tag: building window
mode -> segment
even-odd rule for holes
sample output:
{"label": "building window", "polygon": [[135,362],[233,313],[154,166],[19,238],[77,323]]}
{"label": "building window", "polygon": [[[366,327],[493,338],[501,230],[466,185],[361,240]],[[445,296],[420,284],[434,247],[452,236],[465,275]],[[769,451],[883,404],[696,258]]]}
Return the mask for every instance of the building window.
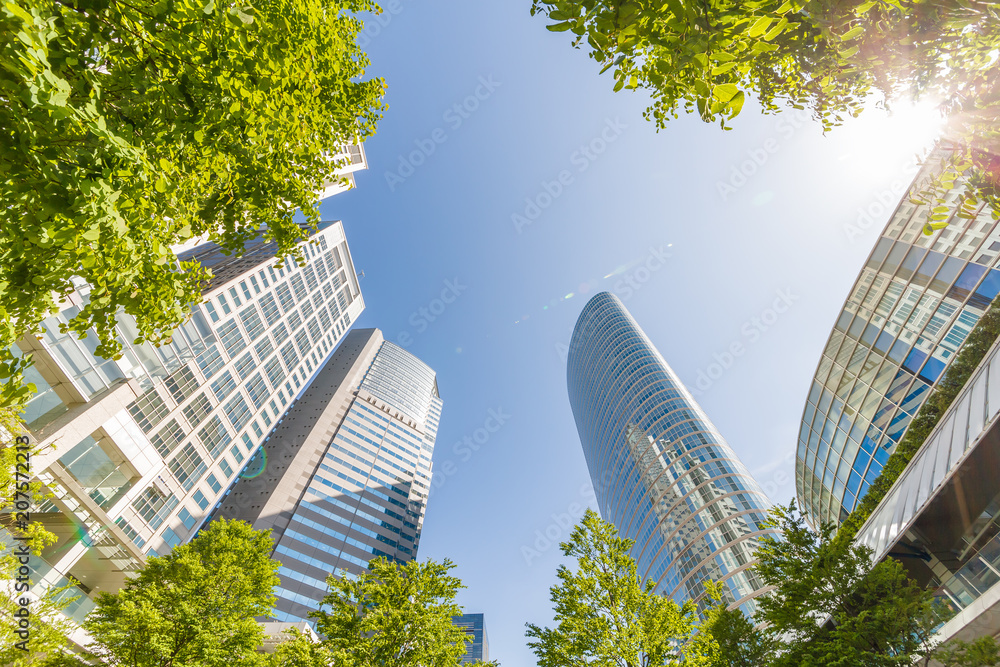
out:
{"label": "building window", "polygon": [[187,530],[191,530],[194,526],[196,522],[195,518],[189,511],[186,507],[179,510],[178,517],[184,526]]}
{"label": "building window", "polygon": [[145,520],[152,530],[158,529],[173,508],[179,503],[174,496],[168,497],[159,492],[156,488],[151,486],[144,489],[132,504],[133,509]]}
{"label": "building window", "polygon": [[207,380],[210,378],[224,366],[224,362],[214,342],[196,358],[198,365]]}
{"label": "building window", "polygon": [[255,294],[260,294],[261,289],[255,276],[251,275],[249,279],[252,286]]}
{"label": "building window", "polygon": [[242,323],[251,341],[255,340],[264,332],[264,326],[258,313],[255,305],[250,304],[247,309],[241,312],[239,316]]}
{"label": "building window", "polygon": [[307,296],[307,292],[300,274],[297,274],[292,276],[290,281],[297,301],[301,301]]}
{"label": "building window", "polygon": [[216,381],[212,383],[211,387],[217,399],[221,401],[231,394],[236,387],[236,383],[233,378],[230,372],[226,370]]}
{"label": "building window", "polygon": [[165,380],[165,384],[177,403],[181,403],[198,389],[198,381],[194,374],[186,364],[176,371]]}
{"label": "building window", "polygon": [[238,464],[242,463],[245,457],[237,445],[233,445],[230,450],[230,453],[234,458]]}
{"label": "building window", "polygon": [[287,368],[292,369],[298,364],[298,357],[290,340],[281,350],[281,354]]}
{"label": "building window", "polygon": [[212,407],[207,397],[203,394],[198,394],[191,402],[188,406],[184,407],[182,411],[189,424],[194,427],[201,423],[211,411]]}
{"label": "building window", "polygon": [[210,474],[207,479],[207,482],[213,491],[214,493],[218,494],[221,490],[222,486],[214,474]]}
{"label": "building window", "polygon": [[230,320],[219,327],[218,332],[220,339],[230,358],[232,358],[246,347],[247,344],[234,320]]}
{"label": "building window", "polygon": [[224,314],[231,314],[231,308],[224,294],[218,294],[218,300],[219,304],[222,309]]}
{"label": "building window", "polygon": [[181,543],[181,539],[172,528],[168,527],[164,531],[162,535],[167,547],[169,547],[171,550]]}
{"label": "building window", "polygon": [[303,329],[295,336],[295,340],[298,346],[299,350],[303,357],[307,356],[311,350],[311,347],[307,333],[305,329]]}
{"label": "building window", "polygon": [[166,458],[173,451],[183,438],[185,434],[179,425],[176,419],[171,419],[168,423],[149,439],[161,457]]}
{"label": "building window", "polygon": [[214,415],[208,422],[197,434],[202,444],[214,459],[224,446],[228,445],[231,441],[231,436],[223,424],[218,415]]}
{"label": "building window", "polygon": [[237,361],[234,367],[238,375],[241,380],[245,379],[256,367],[256,363],[253,358],[250,352],[248,352]]}
{"label": "building window", "polygon": [[243,291],[245,298],[248,302],[252,300],[252,295],[247,285],[246,281],[242,281],[238,284]]}
{"label": "building window", "polygon": [[236,287],[232,287],[228,290],[235,304],[237,308],[243,305]]}
{"label": "building window", "polygon": [[284,323],[280,323],[275,326],[272,332],[274,339],[276,345],[281,345],[282,342],[288,338],[288,332],[286,328]]}
{"label": "building window", "polygon": [[280,318],[280,311],[274,297],[270,294],[265,294],[259,301],[265,319],[270,327],[272,325]]}
{"label": "building window", "polygon": [[139,534],[123,517],[120,517],[115,520],[115,524],[119,526],[126,535],[135,545],[141,549],[145,544],[146,542]]}
{"label": "building window", "polygon": [[214,305],[210,302],[204,303],[205,309],[213,323],[219,322],[220,318]]}
{"label": "building window", "polygon": [[311,292],[316,289],[317,285],[316,277],[312,266],[307,266],[303,271],[308,291]]}
{"label": "building window", "polygon": [[241,430],[251,418],[252,414],[242,394],[238,394],[226,404],[225,409],[226,414],[236,431]]}
{"label": "building window", "polygon": [[287,283],[281,283],[275,290],[283,310],[287,312],[295,306],[295,301],[288,287]]}
{"label": "building window", "polygon": [[288,323],[289,330],[294,332],[297,328],[301,325],[302,319],[298,311],[296,310],[287,315],[286,319]]}
{"label": "building window", "polygon": [[201,490],[198,490],[194,493],[193,498],[194,502],[198,505],[201,510],[204,511],[208,508],[209,502]]}
{"label": "building window", "polygon": [[260,408],[266,400],[268,393],[268,388],[261,375],[257,373],[247,382],[246,387],[247,392],[251,399],[255,408]]}
{"label": "building window", "polygon": [[169,469],[177,481],[188,491],[199,481],[207,469],[207,465],[191,443],[187,443],[181,450],[168,464]]}
{"label": "building window", "polygon": [[151,388],[136,400],[128,406],[128,410],[144,433],[148,433],[170,412],[162,398],[157,393],[155,388]]}
{"label": "building window", "polygon": [[227,481],[231,479],[233,475],[233,469],[231,465],[226,458],[224,458],[219,461],[219,465]]}
{"label": "building window", "polygon": [[263,339],[256,344],[255,350],[259,359],[264,360],[272,353],[274,348],[269,336],[265,335]]}

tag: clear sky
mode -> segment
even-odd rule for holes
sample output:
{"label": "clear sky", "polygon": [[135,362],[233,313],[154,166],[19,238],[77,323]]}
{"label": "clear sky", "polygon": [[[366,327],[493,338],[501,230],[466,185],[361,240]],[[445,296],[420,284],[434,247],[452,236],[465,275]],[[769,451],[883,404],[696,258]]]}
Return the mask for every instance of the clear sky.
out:
{"label": "clear sky", "polygon": [[[434,459],[435,479],[418,556],[453,560],[466,587],[458,599],[468,612],[485,612],[492,656],[506,667],[535,665],[524,639],[524,622],[549,624],[552,616],[548,590],[561,559],[557,545],[588,503],[590,479],[567,398],[564,353],[576,318],[588,297],[603,289],[616,292],[775,502],[793,498],[792,464],[798,427],[810,380],[847,292],[914,171],[912,157],[934,132],[928,114],[874,110],[824,137],[818,125],[794,112],[766,117],[749,105],[729,133],[688,116],[659,132],[641,117],[647,99],[641,94],[611,92],[612,80],[581,52],[570,48],[568,35],[548,32],[541,17],[529,17],[530,0],[487,3],[395,0],[377,21],[369,20],[365,35],[373,73],[388,80],[388,110],[366,148],[370,169],[357,175],[358,188],[323,203],[324,219],[343,219],[368,309],[355,326],[379,328],[435,369],[444,406]],[[735,342],[742,355],[726,358]]]}

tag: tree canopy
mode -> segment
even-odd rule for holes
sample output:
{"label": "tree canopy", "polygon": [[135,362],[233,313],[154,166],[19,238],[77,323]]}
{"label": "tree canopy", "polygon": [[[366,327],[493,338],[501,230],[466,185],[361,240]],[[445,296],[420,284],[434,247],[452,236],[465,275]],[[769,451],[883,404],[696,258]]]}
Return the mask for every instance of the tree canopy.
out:
{"label": "tree canopy", "polygon": [[187,544],[178,546],[165,557],[150,557],[142,571],[117,593],[99,593],[96,606],[83,625],[94,640],[90,649],[95,657],[106,664],[124,667],[236,667],[256,664],[263,658],[257,653],[265,634],[255,618],[270,616],[275,600],[272,590],[278,582],[276,572],[279,564],[269,558],[273,545],[269,532],[255,531],[245,522],[216,520]]}
{"label": "tree canopy", "polygon": [[[827,130],[860,113],[872,100],[890,105],[898,100],[928,100],[950,118],[946,135],[956,148],[947,168],[922,196],[923,201],[936,205],[932,220],[941,222],[954,213],[973,218],[985,203],[996,209],[1000,201],[1000,68],[996,68],[996,54],[1000,46],[1000,9],[995,3],[973,0],[705,0],[700,2],[635,0],[533,0],[531,11],[550,18],[549,31],[572,33],[574,48],[583,46],[604,71],[612,70],[614,90],[642,89],[653,98],[644,115],[661,129],[681,112],[696,112],[706,122],[718,122],[726,130],[743,108],[748,96],[753,95],[766,113],[789,107],[811,110]],[[973,188],[956,202],[945,201],[944,192],[960,180],[968,180]]]}
{"label": "tree canopy", "polygon": [[602,667],[659,667],[700,664],[697,656],[685,656],[684,649],[696,627],[697,616],[694,602],[688,602],[681,606],[654,591],[654,582],[642,582],[637,573],[637,567],[629,552],[633,541],[618,536],[616,529],[589,509],[562,547],[563,555],[576,559],[577,570],[561,565],[557,573],[560,583],[550,589],[555,615],[556,626],[550,629],[528,624],[529,645],[536,654],[540,667],[568,667],[589,664]]}
{"label": "tree canopy", "polygon": [[260,235],[276,243],[279,257],[291,254],[308,233],[293,217],[300,210],[309,226],[318,223],[317,194],[325,183],[334,181],[340,149],[373,134],[382,109],[383,80],[362,80],[368,60],[355,41],[363,24],[353,14],[377,8],[368,0],[257,0],[252,4],[230,0],[155,0],[143,3],[96,0],[11,0],[0,7],[0,31],[9,36],[0,47],[0,206],[9,224],[0,224],[0,381],[9,389],[0,402],[17,400],[24,363],[8,351],[20,337],[38,332],[39,324],[80,279],[91,285],[88,299],[68,327],[81,336],[97,334],[99,355],[113,359],[121,348],[112,328],[120,311],[135,317],[140,341],[163,342],[183,322],[209,273],[192,262],[178,264],[171,247],[202,236],[237,254],[247,241]]}
{"label": "tree canopy", "polygon": [[330,593],[325,597],[319,610],[311,614],[316,620],[316,629],[324,638],[322,644],[337,665],[348,667],[368,667],[372,665],[391,665],[395,667],[457,667],[470,639],[464,630],[453,623],[452,617],[462,613],[455,601],[456,592],[463,587],[460,580],[448,573],[456,566],[450,561],[411,561],[401,564],[380,556],[369,563],[368,571],[356,576],[328,577]]}

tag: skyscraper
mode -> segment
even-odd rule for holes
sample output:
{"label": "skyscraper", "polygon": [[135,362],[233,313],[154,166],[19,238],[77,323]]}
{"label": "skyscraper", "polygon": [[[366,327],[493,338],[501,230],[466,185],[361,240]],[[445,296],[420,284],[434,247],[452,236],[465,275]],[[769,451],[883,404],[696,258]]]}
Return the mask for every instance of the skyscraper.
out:
{"label": "skyscraper", "polygon": [[149,554],[162,554],[189,538],[270,430],[365,308],[341,223],[328,221],[303,247],[305,266],[289,260],[274,263],[275,246],[262,241],[252,242],[241,257],[226,256],[212,243],[182,251],[182,259],[196,258],[212,268],[216,277],[204,289],[202,303],[193,307],[191,319],[164,346],[136,345],[135,321],[120,315],[117,324],[124,356],[115,362],[94,355],[94,335],[81,339],[58,330],[89,297],[89,286],[81,283],[61,311],[43,322],[46,332],[39,339],[28,337],[18,342],[17,351],[35,356],[27,378],[39,388],[24,416],[29,435],[43,450],[33,461],[33,472],[53,495],[32,514],[60,539],[31,563],[33,583],[40,589],[73,583],[67,594],[78,597],[66,613],[79,622],[93,606],[94,593],[118,590]]}
{"label": "skyscraper", "polygon": [[617,297],[604,291],[594,296],[584,307],[573,331],[568,358],[567,378],[570,401],[602,516],[615,525],[621,535],[635,541],[632,550],[641,578],[656,582],[657,591],[681,603],[692,599],[704,607],[704,583],[710,580],[727,584],[725,602],[750,614],[755,607],[753,598],[765,591],[750,567],[754,561],[753,551],[760,537],[775,532],[763,526],[770,502],[741,462]]}
{"label": "skyscraper", "polygon": [[[1000,226],[987,206],[974,219],[951,218],[943,230],[929,226],[930,208],[911,201],[929,177],[939,170],[948,146],[941,146],[930,155],[890,218],[848,296],[823,351],[804,408],[797,448],[796,485],[798,498],[811,524],[844,521],[881,471],[915,415],[993,299],[1000,293]],[[947,196],[953,202],[966,186],[960,182]]]}
{"label": "skyscraper", "polygon": [[402,563],[416,557],[429,488],[432,454],[442,405],[434,371],[407,351],[384,339],[378,329],[353,330],[267,439],[213,516],[245,520],[256,529],[269,529],[276,546],[272,557],[281,562],[276,618],[280,621],[306,620],[309,612],[317,608],[327,589],[327,575],[363,572],[371,558],[382,556]]}
{"label": "skyscraper", "polygon": [[476,662],[486,662],[490,661],[488,636],[485,626],[484,613],[472,613],[453,617],[452,621],[456,625],[463,628],[468,636],[472,637],[472,642],[466,644],[466,652],[460,660],[460,664],[470,664]]}

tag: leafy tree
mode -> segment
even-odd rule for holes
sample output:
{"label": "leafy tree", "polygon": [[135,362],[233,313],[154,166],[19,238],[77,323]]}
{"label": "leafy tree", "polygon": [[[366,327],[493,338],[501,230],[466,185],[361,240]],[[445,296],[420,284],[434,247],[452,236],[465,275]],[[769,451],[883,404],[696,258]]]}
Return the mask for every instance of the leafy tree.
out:
{"label": "leafy tree", "polygon": [[256,652],[264,637],[263,628],[254,618],[270,616],[275,600],[272,591],[278,580],[276,573],[279,564],[268,558],[274,546],[268,531],[255,531],[245,522],[217,520],[187,544],[178,546],[167,556],[149,558],[144,569],[118,593],[99,593],[96,608],[83,624],[94,640],[90,648],[95,658],[106,664],[127,667],[235,667],[258,664],[263,658]]}
{"label": "leafy tree", "polygon": [[[27,440],[16,435],[22,432],[18,406],[0,409],[0,582],[9,587],[6,595],[0,597],[0,664],[21,667],[37,664],[50,652],[58,650],[65,642],[68,625],[57,613],[71,601],[65,588],[50,589],[39,598],[28,595],[27,587],[31,575],[23,569],[47,547],[56,541],[56,537],[37,521],[25,521],[31,517],[18,514],[30,500],[33,505],[45,497],[38,481],[26,483],[16,475],[18,462],[24,465],[23,448]],[[27,606],[30,638],[21,635],[21,599],[31,600]],[[27,449],[30,456],[39,454],[37,447]]]}
{"label": "leafy tree", "polygon": [[840,667],[895,667],[914,664],[931,651],[930,641],[939,618],[932,604],[932,593],[908,579],[902,566],[892,558],[872,565],[871,549],[836,536],[832,524],[824,525],[819,532],[811,531],[793,505],[772,509],[772,523],[782,530],[782,538],[764,538],[757,552],[758,562],[755,568],[762,581],[775,590],[758,598],[758,612],[754,620],[767,626],[766,632],[780,645],[772,665],[779,667],[819,666]]}
{"label": "leafy tree", "polygon": [[[369,61],[355,42],[362,25],[353,13],[377,8],[368,0],[258,0],[251,5],[233,0],[153,0],[149,2],[110,2],[106,0],[11,0],[0,7],[0,32],[8,36],[0,46],[0,207],[10,224],[0,225],[0,380],[7,388],[0,405],[24,398],[22,369],[31,359],[17,360],[8,349],[22,336],[38,333],[40,323],[73,288],[74,277],[85,280],[93,290],[68,327],[77,334],[98,336],[97,353],[111,359],[121,352],[113,327],[120,311],[136,318],[140,341],[162,342],[182,323],[210,272],[192,262],[178,264],[170,246],[202,236],[235,253],[259,234],[276,245],[279,258],[291,254],[320,218],[315,199],[322,184],[333,181],[339,147],[371,136],[382,109],[383,80],[360,80]],[[305,225],[294,222],[297,209],[305,215]]]}
{"label": "leafy tree", "polygon": [[589,509],[581,522],[573,531],[568,542],[561,544],[563,554],[576,559],[578,569],[574,571],[561,565],[557,573],[560,583],[550,589],[557,624],[556,628],[544,628],[528,623],[526,635],[541,667],[574,667],[590,664],[605,667],[651,667],[705,664],[699,655],[685,655],[684,649],[696,627],[696,607],[692,601],[679,606],[671,599],[655,594],[653,582],[643,583],[638,576],[636,564],[629,553],[633,541],[618,536],[616,529]]}
{"label": "leafy tree", "polygon": [[716,603],[706,611],[697,633],[692,640],[694,647],[693,653],[706,656],[706,667],[762,667],[771,663],[777,648],[774,638],[763,632],[739,609],[729,609],[723,601],[721,588],[715,582],[708,582],[708,593]]}
{"label": "leafy tree", "polygon": [[[604,70],[613,69],[614,90],[643,89],[653,98],[645,114],[660,129],[681,112],[696,111],[704,121],[719,122],[724,129],[741,112],[748,94],[753,94],[766,112],[775,112],[783,105],[810,109],[827,130],[860,113],[873,95],[888,102],[901,98],[933,100],[950,118],[949,136],[955,141],[949,165],[922,197],[924,202],[937,204],[930,221],[945,221],[955,212],[962,217],[974,217],[986,204],[996,209],[1000,199],[1000,72],[995,65],[995,54],[1000,45],[1000,7],[980,0],[704,0],[700,2],[636,0],[533,0],[532,14],[541,13],[553,21],[546,27],[553,32],[571,31],[575,48],[585,44],[589,54]],[[968,179],[974,187],[953,205],[945,201],[943,194],[960,179]]]}
{"label": "leafy tree", "polygon": [[462,612],[454,600],[458,590],[463,587],[459,579],[448,574],[455,566],[447,559],[441,563],[410,561],[403,565],[380,556],[371,561],[366,572],[356,577],[327,578],[331,591],[323,600],[321,609],[311,614],[316,620],[316,630],[325,638],[322,644],[332,655],[334,663],[346,667],[369,667],[373,665],[400,667],[455,667],[466,650],[465,643],[471,640],[463,629],[453,624],[452,617]]}
{"label": "leafy tree", "polygon": [[944,667],[993,667],[1000,664],[1000,647],[995,639],[989,636],[983,636],[971,642],[965,642],[961,640],[952,640],[937,650],[932,657]]}

